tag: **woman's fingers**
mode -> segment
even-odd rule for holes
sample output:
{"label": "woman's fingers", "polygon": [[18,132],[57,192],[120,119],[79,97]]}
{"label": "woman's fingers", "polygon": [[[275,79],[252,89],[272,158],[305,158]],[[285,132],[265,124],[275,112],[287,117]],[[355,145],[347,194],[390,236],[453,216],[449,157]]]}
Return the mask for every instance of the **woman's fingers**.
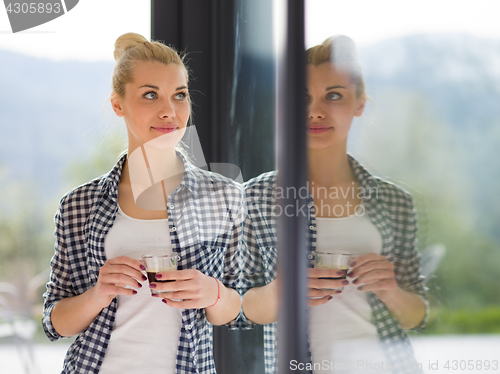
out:
{"label": "woman's fingers", "polygon": [[221,284],[213,278],[206,275],[195,269],[190,269],[186,270],[181,270],[161,272],[156,275],[157,281],[150,284],[150,288],[155,290],[154,293],[160,293],[160,297],[169,299],[180,300],[184,300],[176,302],[175,307],[184,308],[204,308],[213,304],[217,299]]}
{"label": "woman's fingers", "polygon": [[337,288],[341,288],[349,283],[349,282],[341,277],[345,276],[345,271],[337,269],[309,269],[309,288],[314,289],[331,290]]}
{"label": "woman's fingers", "polygon": [[327,297],[331,295],[340,294],[342,290],[338,289],[339,290],[331,289],[318,289],[310,288],[308,292],[308,297],[318,298]]}
{"label": "woman's fingers", "polygon": [[142,284],[135,279],[129,276],[122,273],[103,273],[100,278],[100,282],[103,284],[111,284],[123,288],[127,286],[135,288],[141,288]]}
{"label": "woman's fingers", "polygon": [[349,284],[348,280],[343,279],[323,278],[310,278],[309,281],[309,288],[316,289],[330,289],[341,288]]}
{"label": "woman's fingers", "polygon": [[129,296],[137,294],[137,292],[135,289],[125,288],[110,284],[104,284],[99,287],[99,291],[103,296],[108,295],[122,295]]}
{"label": "woman's fingers", "polygon": [[326,304],[326,303],[332,299],[332,296],[324,296],[326,297],[319,298],[315,298],[313,299],[309,298],[308,301],[308,305],[311,306],[317,306]]}
{"label": "woman's fingers", "polygon": [[142,281],[147,279],[142,273],[144,266],[138,261],[126,256],[121,256],[107,261],[101,269],[101,273],[105,273],[124,274],[128,276]]}
{"label": "woman's fingers", "polygon": [[385,256],[379,255],[372,253],[367,254],[353,259],[351,271],[348,273],[348,277],[354,278],[371,271],[379,269],[384,269],[393,270],[394,266],[392,263],[387,260]]}
{"label": "woman's fingers", "polygon": [[369,284],[364,284],[357,289],[360,291],[385,291],[396,290],[397,288],[397,284],[395,280],[393,279],[385,279],[383,280]]}

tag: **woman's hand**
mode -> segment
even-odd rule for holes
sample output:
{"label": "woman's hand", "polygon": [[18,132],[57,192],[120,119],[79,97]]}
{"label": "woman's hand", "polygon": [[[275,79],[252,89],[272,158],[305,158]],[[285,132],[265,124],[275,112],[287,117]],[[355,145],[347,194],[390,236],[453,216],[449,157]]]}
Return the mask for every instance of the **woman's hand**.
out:
{"label": "woman's hand", "polygon": [[394,265],[384,256],[373,253],[369,253],[352,259],[351,264],[352,269],[347,277],[356,278],[352,283],[356,285],[361,285],[357,289],[361,291],[371,291],[375,293],[383,303],[391,302],[398,290],[397,282],[395,280]]}
{"label": "woman's hand", "polygon": [[415,327],[421,322],[425,315],[426,311],[426,305],[422,298],[417,294],[404,290],[398,286],[395,279],[394,266],[385,256],[369,253],[355,258],[351,262],[352,271],[348,275],[348,277],[356,278],[352,283],[356,285],[362,285],[357,290],[364,291],[373,291],[398,321],[403,329],[410,329]]}
{"label": "woman's hand", "polygon": [[223,287],[216,279],[206,275],[195,269],[189,269],[185,270],[181,270],[160,272],[156,274],[156,279],[163,282],[156,282],[150,283],[150,288],[156,291],[162,292],[169,291],[169,293],[153,294],[153,296],[162,297],[164,302],[168,305],[177,308],[196,308],[198,309],[213,306],[218,301],[219,289]]}
{"label": "woman's hand", "polygon": [[137,281],[139,279],[144,280],[148,279],[141,272],[144,268],[140,261],[124,256],[120,256],[109,260],[101,267],[96,285],[89,289],[85,292],[76,296],[64,298],[57,302],[51,314],[52,323],[56,331],[62,336],[72,336],[78,334],[88,327],[100,312],[104,308],[108,306],[116,295],[132,295],[138,292],[125,286],[130,286],[134,288],[139,288],[143,286]]}
{"label": "woman's hand", "polygon": [[308,294],[309,299],[308,306],[314,306],[323,305],[331,299],[333,295],[341,293],[341,290],[337,290],[334,288],[341,288],[349,283],[347,280],[339,278],[345,275],[345,270],[331,269],[324,269],[310,268],[308,275],[308,285],[309,289]]}
{"label": "woman's hand", "polygon": [[96,284],[93,288],[92,299],[99,307],[104,308],[108,306],[116,295],[133,295],[137,293],[136,289],[127,288],[127,286],[134,288],[141,288],[142,285],[139,280],[145,281],[147,278],[140,272],[145,269],[141,262],[126,256],[121,256],[106,261],[99,271],[99,276]]}

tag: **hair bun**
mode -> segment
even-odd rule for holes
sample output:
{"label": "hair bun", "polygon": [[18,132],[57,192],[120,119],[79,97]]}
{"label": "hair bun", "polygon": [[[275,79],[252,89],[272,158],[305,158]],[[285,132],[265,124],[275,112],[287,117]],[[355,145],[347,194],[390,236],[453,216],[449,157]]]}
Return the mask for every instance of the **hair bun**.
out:
{"label": "hair bun", "polygon": [[332,48],[332,57],[331,55],[332,62],[339,63],[354,61],[357,61],[358,57],[357,55],[356,46],[354,42],[350,37],[343,35],[337,35],[327,39],[323,44],[331,44]]}
{"label": "hair bun", "polygon": [[141,35],[133,32],[124,34],[117,38],[115,44],[114,57],[117,62],[124,52],[129,49],[135,47],[139,44],[142,44],[149,41]]}

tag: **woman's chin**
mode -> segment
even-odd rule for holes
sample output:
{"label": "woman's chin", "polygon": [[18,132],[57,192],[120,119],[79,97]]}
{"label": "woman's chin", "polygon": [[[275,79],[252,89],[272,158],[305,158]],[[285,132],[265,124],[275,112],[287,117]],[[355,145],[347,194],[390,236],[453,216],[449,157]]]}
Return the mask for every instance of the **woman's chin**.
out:
{"label": "woman's chin", "polygon": [[180,129],[164,134],[160,134],[153,139],[144,144],[145,147],[154,149],[159,150],[166,150],[175,149],[176,145],[180,142],[185,132],[185,128]]}

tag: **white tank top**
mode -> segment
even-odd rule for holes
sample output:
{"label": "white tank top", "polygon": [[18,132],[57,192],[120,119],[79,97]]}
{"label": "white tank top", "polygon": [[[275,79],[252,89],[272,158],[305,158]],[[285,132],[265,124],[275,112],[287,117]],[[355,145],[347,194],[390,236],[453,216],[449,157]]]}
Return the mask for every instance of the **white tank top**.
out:
{"label": "white tank top", "polygon": [[[167,374],[175,373],[177,351],[182,321],[182,310],[170,307],[161,302],[161,298],[152,298],[148,282],[139,280],[144,287],[137,289],[138,293],[132,296],[118,296],[118,307],[110,340],[100,371],[101,374],[143,373],[154,374],[158,373]],[[115,222],[105,238],[105,251],[107,259],[125,255],[139,260],[143,254],[167,254],[172,253],[172,248],[168,223],[168,219],[146,220],[136,219],[128,216],[119,208]]]}
{"label": "white tank top", "polygon": [[[381,369],[380,363],[388,364],[381,347],[375,325],[371,322],[371,309],[367,299],[367,293],[356,290],[357,285],[350,284],[345,286],[341,294],[335,296],[324,305],[309,308],[309,337],[313,366],[313,373],[329,373],[336,372],[344,374],[375,373],[379,374],[387,372]],[[342,218],[316,218],[317,226],[317,243],[316,252],[329,253],[351,253],[357,256],[371,252],[380,254],[382,247],[382,237],[367,215],[359,215],[362,210],[358,210],[355,215]],[[347,278],[351,283],[353,278]]]}

